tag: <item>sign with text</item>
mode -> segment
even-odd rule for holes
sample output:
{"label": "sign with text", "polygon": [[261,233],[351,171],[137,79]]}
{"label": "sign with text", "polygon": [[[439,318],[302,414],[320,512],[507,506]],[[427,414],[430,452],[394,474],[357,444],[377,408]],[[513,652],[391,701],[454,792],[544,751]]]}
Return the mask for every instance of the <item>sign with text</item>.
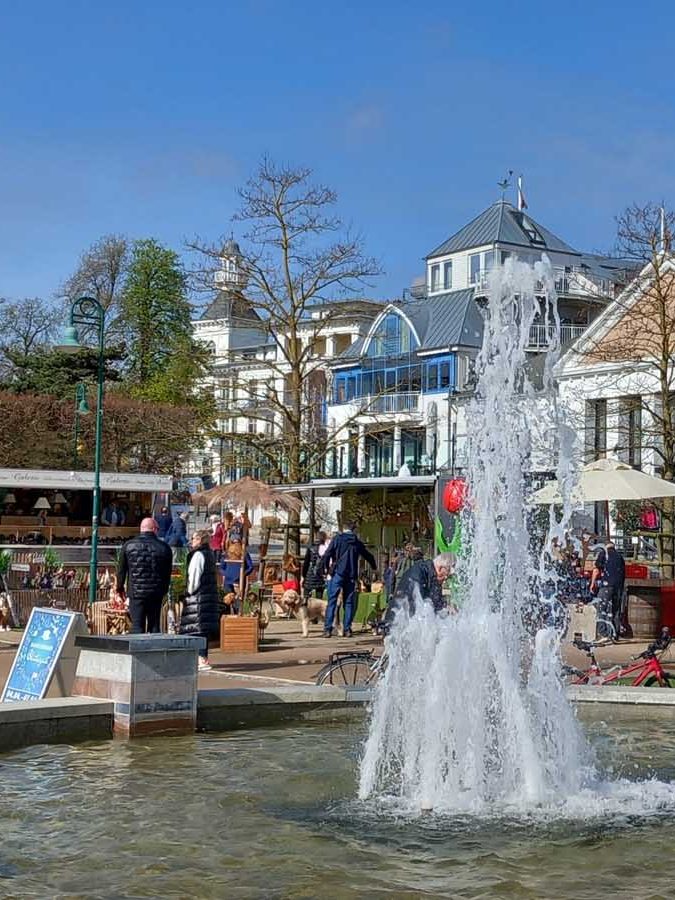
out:
{"label": "sign with text", "polygon": [[[2,702],[17,702],[43,699],[47,694],[61,663],[67,661],[67,668],[72,670],[72,678],[76,664],[76,654],[73,662],[75,634],[87,632],[85,619],[81,613],[34,607],[16,655],[1,698]],[[62,685],[59,692],[62,696],[69,692],[70,686]]]}

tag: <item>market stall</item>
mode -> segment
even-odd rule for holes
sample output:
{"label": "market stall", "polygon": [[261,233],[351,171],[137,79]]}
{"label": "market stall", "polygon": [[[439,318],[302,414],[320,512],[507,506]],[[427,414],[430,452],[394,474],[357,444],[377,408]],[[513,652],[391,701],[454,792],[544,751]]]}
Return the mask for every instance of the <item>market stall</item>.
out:
{"label": "market stall", "polygon": [[96,599],[90,611],[89,606],[90,561],[93,473],[71,471],[0,468],[0,567],[5,584],[10,593],[15,625],[24,625],[33,606],[51,606],[76,610],[90,614],[95,633],[105,633],[107,629],[106,611],[109,607],[116,563],[116,551],[123,541],[137,532],[142,516],[151,514],[157,499],[166,497],[172,486],[171,476],[124,473],[101,473],[102,500],[98,558]]}
{"label": "market stall", "polygon": [[[0,468],[0,546],[48,544],[53,545],[85,545],[91,540],[93,473],[71,471]],[[101,544],[117,545],[136,532],[143,516],[152,514],[156,495],[170,492],[172,484],[171,476],[129,473],[101,473],[102,498],[100,516],[99,540]]]}

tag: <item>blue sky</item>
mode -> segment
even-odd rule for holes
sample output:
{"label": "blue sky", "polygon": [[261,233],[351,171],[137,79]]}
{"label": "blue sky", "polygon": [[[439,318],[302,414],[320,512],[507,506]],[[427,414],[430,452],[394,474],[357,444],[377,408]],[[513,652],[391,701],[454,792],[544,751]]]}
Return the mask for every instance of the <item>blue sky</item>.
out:
{"label": "blue sky", "polygon": [[342,216],[362,232],[369,252],[379,258],[386,272],[369,292],[375,296],[397,296],[422,269],[423,255],[500,195],[496,183],[508,168],[523,173],[531,215],[581,250],[607,250],[613,242],[614,216],[631,201],[662,200],[675,205],[675,120],[672,64],[675,6],[646,0],[638,6],[600,0],[551,5],[542,3],[354,2],[329,3],[207,0],[92,3],[87,0],[3,4],[0,25],[0,296],[52,296],[75,266],[80,252],[103,234],[120,231],[134,237],[154,236],[180,251],[184,238],[198,234],[208,239],[229,231],[236,190],[264,153],[281,161],[307,165],[338,191]]}

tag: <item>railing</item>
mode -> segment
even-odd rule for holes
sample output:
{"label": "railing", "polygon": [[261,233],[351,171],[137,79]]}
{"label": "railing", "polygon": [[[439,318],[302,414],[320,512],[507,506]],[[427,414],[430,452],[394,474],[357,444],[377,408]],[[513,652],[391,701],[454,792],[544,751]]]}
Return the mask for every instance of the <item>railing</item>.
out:
{"label": "railing", "polygon": [[258,409],[271,409],[271,401],[262,395],[257,397],[244,397],[226,400],[219,400],[217,404],[219,412],[234,415],[238,412],[252,411]]}
{"label": "railing", "polygon": [[554,267],[555,288],[557,293],[565,295],[588,295],[608,297],[614,296],[616,286],[611,281],[594,275],[589,271],[580,267]]}
{"label": "railing", "polygon": [[[555,331],[555,326],[551,325],[531,325],[530,330],[528,348],[545,349],[551,344]],[[560,325],[560,341],[563,345],[574,341],[586,331],[587,325]]]}
{"label": "railing", "polygon": [[361,411],[365,413],[386,413],[409,412],[417,411],[419,409],[420,393],[406,392],[408,393],[399,393],[385,394],[373,397],[365,397],[360,399]]}

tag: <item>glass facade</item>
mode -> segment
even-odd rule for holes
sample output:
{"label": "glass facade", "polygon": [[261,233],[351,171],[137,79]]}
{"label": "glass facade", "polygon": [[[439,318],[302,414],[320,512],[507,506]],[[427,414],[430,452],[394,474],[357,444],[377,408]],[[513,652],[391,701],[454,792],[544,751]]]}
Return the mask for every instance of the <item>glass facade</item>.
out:
{"label": "glass facade", "polygon": [[372,358],[385,357],[395,357],[411,351],[418,347],[418,342],[414,334],[405,320],[395,313],[389,313],[384,318],[371,338],[367,351],[367,355]]}
{"label": "glass facade", "polygon": [[369,367],[364,365],[336,373],[333,388],[333,403],[338,404],[348,403],[361,398],[398,393],[421,393],[445,392],[456,384],[456,354],[445,354],[420,360],[403,360],[383,359]]}

